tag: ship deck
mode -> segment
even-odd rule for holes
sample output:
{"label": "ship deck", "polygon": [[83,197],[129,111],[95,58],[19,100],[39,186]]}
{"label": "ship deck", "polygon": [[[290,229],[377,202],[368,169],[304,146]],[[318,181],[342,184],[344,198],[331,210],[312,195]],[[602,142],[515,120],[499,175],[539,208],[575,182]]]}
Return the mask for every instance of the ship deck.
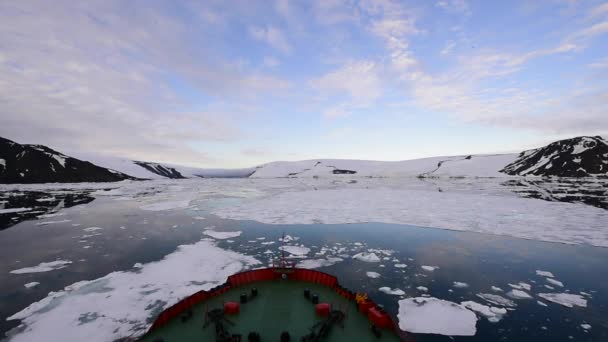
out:
{"label": "ship deck", "polygon": [[338,309],[347,314],[342,325],[334,325],[326,338],[319,341],[400,341],[399,335],[388,329],[380,329],[380,338],[372,333],[370,322],[365,314],[358,312],[356,303],[341,296],[329,287],[319,284],[294,280],[275,279],[243,284],[217,296],[210,298],[191,307],[192,315],[185,322],[179,317],[172,319],[162,326],[152,330],[142,337],[141,341],[157,342],[184,341],[216,341],[214,324],[203,327],[209,311],[216,308],[223,309],[225,302],[238,302],[242,293],[250,294],[253,288],[257,288],[259,294],[244,304],[240,304],[240,313],[225,316],[232,324],[223,322],[230,334],[240,334],[243,341],[247,341],[248,333],[253,332],[259,333],[262,341],[280,341],[281,332],[287,331],[291,337],[291,341],[300,341],[302,337],[310,333],[311,327],[326,318],[316,315],[314,304],[304,296],[304,289],[310,289],[311,294],[318,294],[320,303],[330,303],[333,309]]}

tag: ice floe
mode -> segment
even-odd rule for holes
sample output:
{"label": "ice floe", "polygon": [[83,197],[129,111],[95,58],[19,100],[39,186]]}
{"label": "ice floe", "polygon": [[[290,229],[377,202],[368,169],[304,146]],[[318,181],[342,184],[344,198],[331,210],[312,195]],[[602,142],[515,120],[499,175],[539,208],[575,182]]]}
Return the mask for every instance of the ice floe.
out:
{"label": "ice floe", "polygon": [[465,307],[480,314],[481,315],[487,318],[489,322],[495,323],[501,320],[503,316],[507,313],[507,310],[504,308],[493,307],[480,304],[473,301],[465,301],[460,304]]}
{"label": "ice floe", "polygon": [[523,282],[521,282],[517,284],[513,284],[509,283],[508,285],[513,288],[515,289],[522,290],[530,291],[531,289],[531,285]]}
{"label": "ice floe", "polygon": [[503,290],[499,287],[495,286],[491,286],[492,291],[499,292],[503,292]]}
{"label": "ice floe", "polygon": [[57,260],[50,262],[43,262],[36,266],[23,268],[10,271],[10,273],[15,274],[38,273],[51,271],[64,268],[68,265],[72,263],[72,261],[66,260]]}
{"label": "ice floe", "polygon": [[218,231],[208,229],[203,232],[204,235],[209,236],[216,239],[228,239],[237,237],[241,235],[243,231],[232,231],[234,232]]}
{"label": "ice floe", "polygon": [[562,305],[566,307],[575,307],[573,306],[586,307],[587,305],[587,300],[580,295],[576,294],[564,293],[541,293],[537,295],[548,301]]}
{"label": "ice floe", "polygon": [[381,292],[386,293],[384,294],[395,295],[400,296],[405,294],[405,292],[403,290],[396,288],[393,289],[389,287],[380,287],[378,290]]}
{"label": "ice floe", "polygon": [[507,293],[507,295],[515,299],[529,299],[533,297],[528,294],[528,293],[522,290],[514,289]]}
{"label": "ice floe", "polygon": [[331,266],[337,263],[338,262],[343,261],[343,259],[338,257],[329,257],[325,259],[309,259],[300,261],[296,266],[296,267],[309,269],[313,269],[323,267]]}
{"label": "ice floe", "polygon": [[463,282],[459,282],[455,281],[454,283],[453,281],[453,287],[458,288],[466,288],[470,286],[467,283]]}
{"label": "ice floe", "polygon": [[382,260],[374,253],[362,252],[354,255],[352,258],[360,261],[367,262],[379,262]]}
{"label": "ice floe", "polygon": [[536,270],[536,274],[540,276],[553,278],[554,276],[552,272],[544,271],[540,270]]}
{"label": "ice floe", "polygon": [[32,288],[37,286],[41,283],[37,282],[31,282],[24,284],[24,287],[27,288]]}
{"label": "ice floe", "polygon": [[0,214],[16,213],[21,212],[28,211],[32,209],[33,208],[9,208],[5,209],[0,209]]}
{"label": "ice floe", "polygon": [[141,206],[140,205],[140,209],[150,211],[160,211],[186,208],[190,205],[191,199],[184,199],[186,200],[181,200],[167,201],[148,204]]}
{"label": "ice floe", "polygon": [[[339,188],[323,189],[323,184],[315,184],[316,190],[294,189],[293,183],[278,189],[273,189],[273,195],[260,197],[229,206],[214,209],[212,213],[223,218],[242,220],[253,220],[270,224],[330,224],[374,222],[407,224],[429,227],[511,236],[528,239],[574,244],[586,244],[608,247],[608,236],[603,223],[608,221],[608,212],[603,209],[585,205],[493,194],[470,193],[457,191],[441,192],[415,188],[404,181],[388,180],[394,187],[369,181],[366,188]],[[282,184],[277,179],[271,182]]]}
{"label": "ice floe", "polygon": [[420,267],[423,269],[423,270],[431,272],[439,268],[438,266],[432,266],[424,265]]}
{"label": "ice floe", "polygon": [[310,252],[310,248],[302,246],[288,245],[284,245],[286,246],[280,246],[279,249],[289,253],[293,255],[299,256],[303,256],[308,254]]}
{"label": "ice floe", "polygon": [[546,281],[553,285],[561,287],[564,287],[564,284],[560,281],[555,279],[549,278],[547,278]]}
{"label": "ice floe", "polygon": [[428,288],[424,286],[419,286],[415,288],[418,290],[424,292],[428,292]]}
{"label": "ice floe", "polygon": [[580,324],[581,328],[583,328],[585,330],[589,330],[593,327],[591,325],[587,324]]}
{"label": "ice floe", "polygon": [[71,220],[69,219],[63,219],[65,220],[50,221],[46,221],[38,223],[35,224],[38,226],[42,226],[54,224],[64,223],[71,222]]}
{"label": "ice floe", "polygon": [[430,297],[418,297],[404,299],[399,301],[399,310],[398,317],[400,329],[414,333],[421,333],[438,334],[452,336],[474,336],[476,332],[476,326],[477,318],[474,312],[470,311],[462,305],[448,301]]}
{"label": "ice floe", "polygon": [[367,273],[366,271],[366,276],[370,278],[379,278],[381,276],[380,273],[369,271]]}
{"label": "ice floe", "polygon": [[399,268],[406,268],[407,266],[407,264],[403,264],[397,263],[399,264],[394,264],[394,267]]}
{"label": "ice floe", "polygon": [[508,307],[514,307],[517,305],[513,301],[507,298],[503,297],[499,295],[484,293],[478,293],[480,294],[476,294],[476,296],[492,304]]}
{"label": "ice floe", "polygon": [[90,232],[99,231],[97,230],[101,230],[104,228],[98,227],[87,227],[89,228],[84,228],[83,231]]}
{"label": "ice floe", "polygon": [[73,341],[112,341],[127,337],[132,338],[146,331],[155,315],[184,297],[200,290],[211,288],[223,282],[229,275],[241,271],[244,267],[258,265],[258,261],[251,257],[218,248],[213,242],[206,239],[194,244],[182,246],[159,261],[146,264],[135,272],[126,271],[114,272],[96,280],[82,281],[66,287],[63,291],[52,292],[45,298],[12,315],[9,320],[20,319],[25,326],[10,339],[14,342],[51,340],[68,342]]}

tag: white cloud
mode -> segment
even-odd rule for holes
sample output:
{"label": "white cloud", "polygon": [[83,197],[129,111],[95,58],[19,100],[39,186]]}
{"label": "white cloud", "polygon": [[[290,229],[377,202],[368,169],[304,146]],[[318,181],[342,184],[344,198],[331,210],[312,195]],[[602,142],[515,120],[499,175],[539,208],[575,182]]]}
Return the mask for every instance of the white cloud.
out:
{"label": "white cloud", "polygon": [[263,62],[264,66],[269,67],[275,67],[279,65],[280,65],[280,61],[276,58],[271,56],[266,56],[263,58]]}
{"label": "white cloud", "polygon": [[275,27],[271,26],[264,27],[251,27],[249,31],[252,37],[255,39],[266,43],[283,53],[288,54],[290,53],[292,49],[285,36],[283,32],[279,29]]}
{"label": "white cloud", "polygon": [[[288,82],[278,78],[237,68],[210,47],[192,43],[192,30],[181,19],[170,15],[161,4],[140,7],[136,4],[105,1],[74,2],[70,1],[29,1],[5,3],[0,10],[0,39],[2,46],[0,65],[0,135],[25,143],[43,143],[61,150],[82,149],[146,160],[205,165],[218,162],[211,155],[190,146],[195,142],[235,140],[241,135],[238,121],[232,118],[230,108],[237,101],[228,101],[218,105],[209,104],[206,109],[190,112],[189,99],[174,91],[164,80],[169,77],[178,78],[180,83],[189,85],[193,92],[226,100],[235,99],[252,101],[270,91],[274,93],[289,86]],[[213,15],[198,12],[201,26],[211,31],[213,27],[204,25]],[[198,34],[198,39],[211,40],[213,35],[202,36]]]}
{"label": "white cloud", "polygon": [[378,75],[378,68],[375,62],[368,61],[348,62],[336,70],[330,72],[316,79],[310,81],[311,86],[320,91],[327,93],[345,93],[351,96],[354,102],[368,104],[380,97],[382,91],[382,87],[380,79]]}
{"label": "white cloud", "polygon": [[461,14],[470,15],[471,11],[468,3],[464,0],[440,0],[434,5],[445,10],[448,12]]}

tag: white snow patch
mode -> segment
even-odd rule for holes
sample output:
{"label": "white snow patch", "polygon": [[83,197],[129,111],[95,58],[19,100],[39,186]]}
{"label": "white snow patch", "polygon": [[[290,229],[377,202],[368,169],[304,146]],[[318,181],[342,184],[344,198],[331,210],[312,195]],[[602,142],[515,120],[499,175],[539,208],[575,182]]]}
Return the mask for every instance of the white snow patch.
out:
{"label": "white snow patch", "polygon": [[395,295],[400,296],[405,294],[406,293],[402,290],[397,288],[393,289],[392,289],[389,287],[382,287],[378,289],[380,291],[387,294],[391,295]]}
{"label": "white snow patch", "polygon": [[570,308],[574,306],[585,307],[587,306],[587,300],[582,297],[581,295],[565,293],[540,293],[539,296],[547,300]]}
{"label": "white snow patch", "polygon": [[43,272],[47,272],[67,267],[67,265],[73,262],[66,260],[57,260],[50,262],[43,262],[36,266],[23,268],[10,271],[10,273],[15,274],[38,273]]}
{"label": "white snow patch", "polygon": [[381,260],[375,253],[361,252],[362,253],[355,254],[352,258],[360,261],[367,262],[380,262]]}
{"label": "white snow patch", "polygon": [[428,333],[452,336],[474,336],[476,332],[476,326],[477,318],[474,312],[467,309],[462,305],[455,303],[431,297],[417,297],[400,300],[398,317],[400,329],[414,333]]}
{"label": "white snow patch", "polygon": [[192,245],[183,245],[160,261],[146,264],[135,272],[126,271],[114,272],[95,280],[75,283],[58,292],[52,292],[45,298],[8,318],[10,320],[21,319],[25,329],[11,338],[12,342],[52,340],[68,342],[85,340],[91,342],[111,341],[126,337],[133,338],[144,333],[157,313],[187,296],[200,290],[209,289],[225,281],[228,276],[240,271],[246,266],[260,264],[254,258],[216,247],[214,243],[208,240],[204,240]]}

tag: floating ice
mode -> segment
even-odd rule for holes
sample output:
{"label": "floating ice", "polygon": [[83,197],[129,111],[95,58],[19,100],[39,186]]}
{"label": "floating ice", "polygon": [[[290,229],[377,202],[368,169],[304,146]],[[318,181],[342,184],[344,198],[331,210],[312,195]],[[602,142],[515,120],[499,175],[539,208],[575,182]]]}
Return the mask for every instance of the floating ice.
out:
{"label": "floating ice", "polygon": [[523,282],[521,282],[517,284],[508,284],[509,286],[515,289],[521,290],[525,290],[530,291],[531,289],[531,285]]}
{"label": "floating ice", "polygon": [[460,288],[466,288],[470,286],[467,283],[463,282],[453,282],[453,287]]}
{"label": "floating ice", "polygon": [[440,268],[437,266],[430,266],[424,265],[420,267],[423,269],[423,270],[431,272],[434,271],[434,270]]}
{"label": "floating ice", "polygon": [[371,272],[366,272],[367,277],[372,278],[379,278],[381,276],[380,273],[374,272],[369,271]]}
{"label": "floating ice", "polygon": [[527,292],[520,290],[516,289],[512,289],[509,293],[506,294],[509,296],[516,299],[528,299],[533,298]]}
{"label": "floating ice", "polygon": [[487,318],[489,322],[495,323],[501,320],[502,318],[508,311],[504,308],[492,307],[480,304],[473,301],[467,301],[460,303],[465,307],[478,313],[483,316]]}
{"label": "floating ice", "polygon": [[178,200],[161,202],[144,205],[140,207],[140,209],[150,211],[160,211],[186,208],[190,205],[191,199],[187,199],[185,200]]}
{"label": "floating ice", "polygon": [[10,271],[10,273],[15,274],[35,273],[46,272],[55,270],[67,267],[67,265],[73,262],[66,260],[57,260],[50,262],[43,262],[36,266],[23,268],[15,270]]}
{"label": "floating ice", "polygon": [[503,292],[503,290],[499,287],[495,286],[491,286],[491,289],[496,292]]}
{"label": "floating ice", "polygon": [[581,328],[583,328],[585,330],[589,330],[593,327],[591,325],[587,324],[580,324]]}
{"label": "floating ice", "polygon": [[423,292],[427,292],[428,290],[428,288],[423,286],[420,286],[416,287],[416,289]]}
{"label": "floating ice", "polygon": [[0,214],[4,214],[22,212],[32,210],[32,208],[8,208],[6,209],[0,209]]}
{"label": "floating ice", "polygon": [[32,282],[24,284],[24,287],[28,288],[32,288],[37,286],[41,283],[37,282]]}
{"label": "floating ice", "polygon": [[537,300],[537,304],[541,305],[542,306],[547,307],[548,305],[542,302]]}
{"label": "floating ice", "polygon": [[145,332],[154,318],[159,312],[183,298],[200,290],[209,289],[221,283],[230,275],[240,271],[245,267],[260,264],[254,258],[216,247],[212,241],[203,240],[195,244],[182,246],[159,261],[146,264],[135,272],[114,272],[96,280],[79,282],[67,287],[62,291],[50,293],[47,297],[8,318],[10,320],[20,319],[24,325],[22,331],[18,331],[12,338],[12,342],[29,341],[43,341],[47,340],[68,342],[75,341],[101,342],[118,340],[126,337],[133,338]]}
{"label": "floating ice", "polygon": [[356,254],[351,258],[366,262],[379,262],[382,260],[374,253],[363,252]]}
{"label": "floating ice", "polygon": [[540,293],[539,296],[547,300],[570,308],[574,306],[585,307],[587,306],[587,300],[582,297],[581,295],[565,293]]}
{"label": "floating ice", "polygon": [[476,295],[476,296],[492,304],[509,307],[514,307],[517,305],[511,300],[506,298],[499,295],[482,293],[480,293]]}
{"label": "floating ice", "polygon": [[394,264],[394,267],[399,268],[406,268],[407,266],[407,264]]}
{"label": "floating ice", "polygon": [[202,233],[205,235],[212,237],[216,239],[228,239],[240,236],[242,233],[242,231],[227,232],[223,231],[222,232],[213,230],[206,230]]}
{"label": "floating ice", "polygon": [[323,267],[331,266],[338,262],[343,261],[343,259],[338,257],[329,257],[325,259],[310,259],[304,260],[300,262],[296,265],[296,267],[309,269],[313,269]]}
{"label": "floating ice", "polygon": [[400,296],[405,294],[406,293],[402,290],[397,288],[393,289],[392,289],[389,287],[382,287],[378,289],[380,291],[387,294],[391,295],[395,295]]}
{"label": "floating ice", "polygon": [[47,221],[38,223],[35,224],[38,226],[42,226],[54,224],[63,223],[71,222],[72,221],[68,219],[64,219],[64,220],[51,221]]}
{"label": "floating ice", "polygon": [[417,297],[404,299],[399,301],[399,310],[398,317],[400,329],[414,333],[428,333],[452,336],[474,336],[476,332],[476,325],[477,319],[476,314],[459,304],[431,297]]}
{"label": "floating ice", "polygon": [[555,279],[549,278],[547,278],[546,281],[556,286],[562,287],[564,286],[562,282]]}
{"label": "floating ice", "polygon": [[293,255],[302,256],[306,255],[310,252],[310,248],[309,248],[302,246],[298,246],[287,245],[283,246],[280,246],[279,249],[289,253]]}
{"label": "floating ice", "polygon": [[87,232],[92,232],[104,229],[100,227],[89,227],[87,228],[82,229]]}
{"label": "floating ice", "polygon": [[540,270],[536,270],[536,274],[540,276],[553,278],[554,276],[552,272],[544,271]]}

